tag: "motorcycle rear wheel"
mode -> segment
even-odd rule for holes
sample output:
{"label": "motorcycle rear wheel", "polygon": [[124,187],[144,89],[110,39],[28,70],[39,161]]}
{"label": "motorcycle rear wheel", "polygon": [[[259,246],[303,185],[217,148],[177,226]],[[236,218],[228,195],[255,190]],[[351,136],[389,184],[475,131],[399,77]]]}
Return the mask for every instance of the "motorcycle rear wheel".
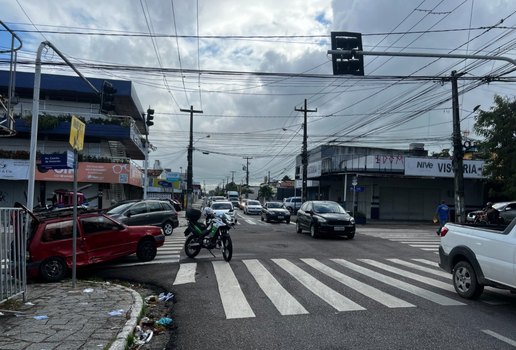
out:
{"label": "motorcycle rear wheel", "polygon": [[[184,248],[185,252],[185,253],[188,257],[193,258],[197,255],[198,255],[201,249],[201,243],[197,241],[193,235],[190,235],[185,242]],[[191,246],[194,245],[193,247]]]}
{"label": "motorcycle rear wheel", "polygon": [[230,236],[228,234],[227,236],[223,236],[221,239],[222,247],[222,252],[224,260],[228,262],[231,260],[232,256],[232,249],[233,249],[232,245],[232,241]]}

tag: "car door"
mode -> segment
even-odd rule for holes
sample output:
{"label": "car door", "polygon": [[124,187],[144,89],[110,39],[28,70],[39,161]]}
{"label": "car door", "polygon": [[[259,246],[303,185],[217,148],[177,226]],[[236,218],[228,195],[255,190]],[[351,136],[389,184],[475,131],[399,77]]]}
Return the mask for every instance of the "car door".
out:
{"label": "car door", "polygon": [[[50,222],[46,223],[41,236],[41,242],[37,246],[38,251],[36,254],[40,255],[43,250],[45,253],[45,257],[57,256],[64,257],[69,267],[72,265],[73,253],[73,221],[70,219],[62,221]],[[81,266],[88,263],[87,249],[86,249],[79,231],[77,233],[76,258],[77,266]]]}
{"label": "car door", "polygon": [[134,246],[134,242],[129,241],[126,232],[126,228],[118,223],[103,215],[99,214],[80,218],[80,223],[85,247],[87,248],[88,256],[90,263],[97,263],[107,261],[117,257],[126,255],[132,252]]}
{"label": "car door", "polygon": [[124,223],[130,226],[134,226],[147,225],[150,219],[150,215],[148,211],[148,207],[146,202],[138,202],[133,205],[126,211],[125,216],[127,217],[124,221]]}
{"label": "car door", "polygon": [[148,215],[148,222],[145,223],[145,225],[149,225],[160,226],[165,220],[168,214],[164,211],[162,206],[160,202],[156,201],[148,201],[147,204],[149,212]]}
{"label": "car door", "polygon": [[309,212],[312,208],[312,206],[311,202],[305,202],[298,211],[297,214],[297,219],[299,222],[301,227],[304,229],[308,230],[310,227],[312,218]]}

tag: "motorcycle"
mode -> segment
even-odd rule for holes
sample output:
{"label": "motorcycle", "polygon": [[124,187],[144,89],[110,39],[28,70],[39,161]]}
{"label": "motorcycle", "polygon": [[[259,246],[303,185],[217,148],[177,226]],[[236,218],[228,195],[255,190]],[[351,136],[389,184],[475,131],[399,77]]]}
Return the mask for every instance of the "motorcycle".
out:
{"label": "motorcycle", "polygon": [[193,209],[187,209],[186,216],[188,222],[188,226],[184,233],[187,238],[184,245],[185,252],[188,257],[193,258],[198,255],[202,248],[208,249],[211,254],[215,257],[212,251],[214,249],[220,249],[225,261],[229,262],[232,257],[232,242],[229,233],[231,227],[225,213],[218,217],[212,213],[207,213],[206,224],[197,221],[201,218],[201,210]]}

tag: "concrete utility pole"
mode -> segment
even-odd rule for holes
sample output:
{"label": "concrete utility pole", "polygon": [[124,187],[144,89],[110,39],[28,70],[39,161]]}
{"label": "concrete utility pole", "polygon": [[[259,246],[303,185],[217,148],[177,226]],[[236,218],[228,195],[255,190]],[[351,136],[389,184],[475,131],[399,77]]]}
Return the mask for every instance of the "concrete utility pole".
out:
{"label": "concrete utility pole", "polygon": [[232,175],[232,180],[231,180],[234,185],[234,175],[236,171],[230,171]]}
{"label": "concrete utility pole", "polygon": [[188,209],[191,208],[193,200],[193,159],[193,113],[203,113],[203,110],[194,110],[192,105],[189,109],[180,109],[181,112],[186,112],[190,113],[190,131],[188,151],[187,158],[187,201],[186,206]]}
{"label": "concrete utility pole", "polygon": [[243,157],[243,159],[246,159],[246,188],[247,186],[246,195],[245,193],[246,198],[248,198],[249,182],[249,159],[254,159],[251,157]]}
{"label": "concrete utility pole", "polygon": [[455,209],[455,222],[460,223],[464,223],[465,216],[464,187],[463,162],[464,153],[462,144],[462,140],[460,128],[459,103],[458,94],[458,84],[457,79],[466,73],[458,73],[455,71],[451,71],[452,97],[452,105],[453,127],[453,152],[452,165],[455,176],[454,177],[454,187]]}
{"label": "concrete utility pole", "polygon": [[[454,150],[453,155],[454,185],[455,215],[455,222],[460,223],[464,223],[465,217],[464,184],[463,151],[460,124],[457,79],[466,73],[465,72],[457,74],[457,71],[452,71],[450,79],[452,83],[452,98],[453,120],[453,142]],[[508,57],[483,55],[451,54],[441,53],[407,52],[377,52],[352,49],[353,50],[328,50],[327,53],[331,55],[337,55],[352,56],[356,55],[363,56],[369,55],[374,56],[387,56],[391,57],[395,56],[404,57],[425,57],[448,58],[507,61],[516,67],[516,60]]]}
{"label": "concrete utility pole", "polygon": [[308,163],[307,144],[307,112],[317,112],[317,109],[307,109],[307,98],[304,101],[304,108],[295,108],[295,111],[300,111],[304,112],[303,134],[302,157],[302,196],[302,202],[305,202],[307,199],[307,167]]}

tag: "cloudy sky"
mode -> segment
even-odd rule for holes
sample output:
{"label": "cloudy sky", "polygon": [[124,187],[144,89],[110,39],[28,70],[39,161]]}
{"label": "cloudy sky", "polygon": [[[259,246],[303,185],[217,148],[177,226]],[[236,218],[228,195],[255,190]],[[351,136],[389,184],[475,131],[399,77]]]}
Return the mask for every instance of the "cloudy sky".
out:
{"label": "cloudy sky", "polygon": [[[194,181],[211,186],[233,179],[237,183],[245,182],[245,158],[249,158],[250,184],[258,184],[270,173],[271,178],[294,177],[295,156],[301,152],[303,113],[295,111],[307,99],[309,109],[318,109],[308,117],[308,149],[327,143],[408,149],[410,143],[421,141],[430,152],[451,147],[452,119],[450,82],[445,80],[453,70],[466,73],[459,82],[461,126],[473,139],[474,107],[480,104],[485,111],[492,107],[494,94],[512,97],[516,91],[514,66],[503,61],[365,56],[365,77],[333,76],[331,58],[326,52],[331,48],[331,31],[360,32],[365,51],[444,53],[516,57],[516,0],[270,0],[88,0],[0,0],[0,18],[24,40],[20,60],[33,61],[39,42],[49,40],[74,63],[88,64],[81,70],[85,76],[132,80],[143,107],[155,108],[155,123],[150,132],[150,141],[158,149],[150,154],[150,168],[157,159],[163,168],[186,172],[189,123],[189,114],[179,110],[191,108],[204,111],[194,116]],[[44,67],[43,73],[73,74],[67,69]],[[56,56],[49,50],[42,61],[57,61]],[[5,48],[9,43],[1,36],[0,48]],[[33,66],[25,65],[18,70],[34,71]],[[485,77],[495,78],[488,85]]]}

